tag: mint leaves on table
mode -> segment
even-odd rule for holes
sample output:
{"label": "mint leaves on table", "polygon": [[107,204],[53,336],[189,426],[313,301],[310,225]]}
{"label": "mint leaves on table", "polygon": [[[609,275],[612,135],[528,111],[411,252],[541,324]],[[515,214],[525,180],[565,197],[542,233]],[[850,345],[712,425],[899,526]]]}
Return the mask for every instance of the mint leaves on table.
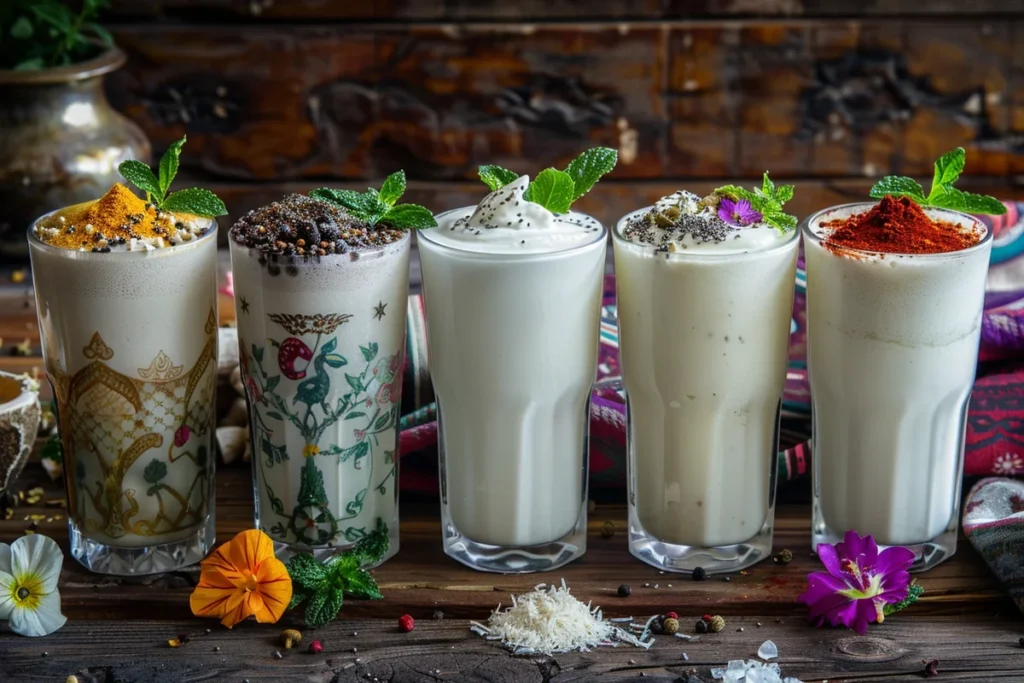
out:
{"label": "mint leaves on table", "polygon": [[379,224],[402,230],[431,228],[437,225],[432,213],[424,207],[414,204],[396,204],[406,190],[405,172],[401,170],[388,176],[384,181],[379,191],[371,188],[362,193],[350,190],[343,190],[328,188],[318,188],[309,192],[309,196],[336,204],[344,208],[355,218],[366,222],[372,227]]}
{"label": "mint leaves on table", "polygon": [[786,213],[782,210],[784,204],[794,198],[794,185],[786,185],[776,186],[765,171],[762,186],[751,191],[735,185],[727,185],[716,189],[715,193],[736,200],[748,200],[751,207],[762,215],[762,221],[784,232],[795,229],[798,221],[796,217]]}
{"label": "mint leaves on table", "polygon": [[935,162],[933,179],[929,194],[926,196],[921,185],[911,178],[900,176],[886,176],[873,186],[870,192],[872,198],[881,199],[887,195],[906,196],[914,200],[918,205],[956,210],[968,213],[997,215],[1006,213],[1007,209],[1001,202],[992,197],[964,192],[953,187],[965,167],[966,154],[964,148],[957,148],[945,154]]}
{"label": "mint leaves on table", "polygon": [[160,160],[157,176],[147,164],[134,160],[126,160],[117,167],[121,175],[133,185],[146,193],[146,200],[161,210],[170,212],[185,213],[207,217],[214,217],[228,214],[226,206],[214,193],[201,188],[191,188],[167,194],[178,170],[181,151],[186,141],[184,137],[171,145]]}
{"label": "mint leaves on table", "polygon": [[382,595],[373,576],[363,567],[379,562],[387,552],[389,543],[386,524],[378,518],[376,528],[357,542],[352,548],[337,555],[326,563],[319,562],[309,553],[297,553],[286,564],[293,586],[293,597],[287,609],[292,609],[305,601],[305,624],[312,628],[320,628],[335,619],[342,605],[344,596],[368,599],[382,599]]}
{"label": "mint leaves on table", "polygon": [[[611,148],[597,147],[584,152],[571,162],[564,172],[550,167],[540,172],[528,186],[524,196],[526,200],[540,205],[554,213],[567,213],[574,202],[588,192],[600,178],[612,170],[617,162],[617,151]],[[520,176],[516,173],[495,165],[480,166],[479,172],[480,178],[493,192],[516,180]]]}
{"label": "mint leaves on table", "polygon": [[923,587],[917,583],[915,578],[908,587],[907,596],[904,600],[896,603],[886,603],[883,608],[883,615],[887,617],[912,605],[919,599],[924,592]]}

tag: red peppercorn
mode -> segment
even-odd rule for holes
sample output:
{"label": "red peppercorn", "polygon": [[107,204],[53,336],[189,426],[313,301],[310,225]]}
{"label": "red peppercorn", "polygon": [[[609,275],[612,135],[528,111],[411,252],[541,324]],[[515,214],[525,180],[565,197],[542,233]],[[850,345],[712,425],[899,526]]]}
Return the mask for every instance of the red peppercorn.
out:
{"label": "red peppercorn", "polygon": [[705,614],[702,616],[702,620],[706,622],[710,622],[712,618],[713,617],[709,614]]}
{"label": "red peppercorn", "polygon": [[323,646],[320,640],[314,640],[309,644],[308,651],[312,654],[320,654],[323,650]]}
{"label": "red peppercorn", "polygon": [[399,618],[398,622],[398,626],[400,631],[405,633],[410,632],[414,629],[415,625],[414,620],[412,616],[408,614],[404,614]]}
{"label": "red peppercorn", "polygon": [[669,618],[674,619],[678,619],[679,618],[677,613],[672,611],[671,611],[664,613],[664,618],[668,619]]}

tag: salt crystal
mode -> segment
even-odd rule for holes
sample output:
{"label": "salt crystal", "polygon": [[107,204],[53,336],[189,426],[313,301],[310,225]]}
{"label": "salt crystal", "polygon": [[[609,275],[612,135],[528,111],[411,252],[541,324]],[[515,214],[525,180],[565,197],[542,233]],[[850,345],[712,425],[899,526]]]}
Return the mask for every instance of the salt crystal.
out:
{"label": "salt crystal", "polygon": [[758,657],[764,660],[768,660],[777,658],[779,654],[777,646],[770,640],[766,640],[760,647],[757,652]]}

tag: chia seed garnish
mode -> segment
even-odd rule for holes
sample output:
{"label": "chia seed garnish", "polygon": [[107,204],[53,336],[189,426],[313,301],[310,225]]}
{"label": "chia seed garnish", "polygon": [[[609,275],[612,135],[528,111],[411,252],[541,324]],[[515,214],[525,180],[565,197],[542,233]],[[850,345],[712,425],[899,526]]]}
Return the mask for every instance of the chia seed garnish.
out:
{"label": "chia seed garnish", "polygon": [[625,238],[634,242],[655,246],[657,251],[674,251],[679,247],[686,248],[682,241],[689,235],[695,243],[719,243],[724,241],[731,235],[739,239],[738,229],[726,223],[713,211],[703,210],[698,213],[679,212],[676,216],[672,217],[656,209],[652,209],[642,214],[628,219],[622,233]]}

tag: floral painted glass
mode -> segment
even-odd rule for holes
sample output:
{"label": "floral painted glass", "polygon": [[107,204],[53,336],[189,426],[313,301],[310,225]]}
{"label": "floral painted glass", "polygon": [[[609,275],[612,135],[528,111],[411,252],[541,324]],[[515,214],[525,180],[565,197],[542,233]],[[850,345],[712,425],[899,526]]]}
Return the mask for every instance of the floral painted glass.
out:
{"label": "floral painted glass", "polygon": [[268,256],[230,240],[242,374],[249,406],[254,475],[256,525],[273,539],[279,555],[305,550],[323,559],[361,539],[381,520],[387,525],[390,542],[389,557],[398,551],[398,429],[408,287],[409,235],[398,242],[374,249],[319,257]]}
{"label": "floral painted glass", "polygon": [[47,245],[28,232],[45,368],[54,392],[62,441],[72,556],[92,571],[120,575],[166,572],[200,561],[214,544],[214,438],[217,358],[216,271],[216,226],[194,241],[151,251],[93,253]]}

